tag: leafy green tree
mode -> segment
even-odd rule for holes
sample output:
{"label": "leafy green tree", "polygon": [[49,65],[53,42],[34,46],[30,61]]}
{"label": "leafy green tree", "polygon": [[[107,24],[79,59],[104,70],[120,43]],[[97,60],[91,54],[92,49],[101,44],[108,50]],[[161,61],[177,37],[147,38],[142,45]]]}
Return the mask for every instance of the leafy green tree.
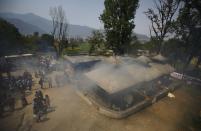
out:
{"label": "leafy green tree", "polygon": [[105,0],[104,4],[105,6],[105,8],[103,12],[100,17],[100,20],[104,23],[105,33],[106,31],[107,48],[111,49],[113,50],[115,54],[122,55],[120,54],[125,54],[129,46],[131,39],[132,30],[133,30],[135,26],[134,21],[136,10],[138,6],[139,0]]}
{"label": "leafy green tree", "polygon": [[42,40],[47,40],[45,41],[53,42],[54,39],[52,35],[48,34],[42,34],[41,37]]}
{"label": "leafy green tree", "polygon": [[185,43],[183,47],[186,49],[187,53],[186,66],[189,64],[193,57],[197,57],[198,58],[197,67],[201,62],[201,1],[197,0],[181,0],[182,2],[182,6],[179,13],[179,16],[176,23],[176,33],[179,39],[180,38]]}
{"label": "leafy green tree", "polygon": [[96,53],[100,52],[101,51],[105,50],[105,42],[103,33],[101,33],[101,32],[97,30],[98,31],[94,31],[93,30],[92,35],[93,36],[89,37],[88,41],[90,45],[89,54]]}
{"label": "leafy green tree", "polygon": [[32,53],[37,51],[38,50],[38,46],[39,44],[40,38],[37,34],[37,32],[35,32],[31,35],[23,36],[23,41],[25,44],[24,43],[26,50],[27,51],[30,53],[31,51]]}
{"label": "leafy green tree", "polygon": [[179,39],[175,38],[171,38],[173,39],[170,39],[164,42],[164,48],[165,50],[163,52],[164,55],[172,59],[173,60],[182,60],[182,62],[185,58],[186,51],[185,47],[184,49],[185,43]]}
{"label": "leafy green tree", "polygon": [[[54,37],[52,35],[48,34],[42,34],[41,39],[42,40],[48,42],[48,43],[50,46],[54,47]],[[55,48],[55,50],[56,50],[56,49]]]}
{"label": "leafy green tree", "polygon": [[150,51],[150,53],[156,53],[158,50],[158,39],[157,38],[152,36],[150,40],[142,45],[145,47],[143,48]]}
{"label": "leafy green tree", "polygon": [[11,42],[17,42],[15,41],[19,42],[19,41],[22,37],[17,28],[12,24],[11,24],[5,20],[4,20],[0,18],[0,40],[5,40],[5,39],[10,41]]}
{"label": "leafy green tree", "polygon": [[69,47],[70,45],[71,49],[75,49],[74,48],[79,46],[80,43],[81,45],[81,40],[80,42],[79,38],[70,38],[69,41]]}
{"label": "leafy green tree", "polygon": [[141,40],[140,42],[134,34],[131,39],[131,41],[129,47],[127,51],[128,51],[128,54],[137,54],[137,52],[138,50],[144,48],[142,47],[143,43],[142,45]]}
{"label": "leafy green tree", "polygon": [[21,47],[23,47],[22,43],[23,41],[22,36],[19,32],[17,28],[12,24],[11,24],[5,20],[0,18],[0,47],[1,45],[0,52],[0,56],[8,55],[11,54],[16,53],[14,54],[21,52],[23,48]]}

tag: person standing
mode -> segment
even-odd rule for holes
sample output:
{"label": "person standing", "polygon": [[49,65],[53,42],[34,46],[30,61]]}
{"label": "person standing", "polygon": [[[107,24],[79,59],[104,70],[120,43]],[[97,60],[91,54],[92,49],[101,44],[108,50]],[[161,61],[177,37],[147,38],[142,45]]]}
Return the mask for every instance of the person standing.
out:
{"label": "person standing", "polygon": [[39,83],[41,87],[41,89],[43,89],[43,85],[44,81],[42,77],[41,77],[39,81]]}
{"label": "person standing", "polygon": [[53,88],[52,83],[52,79],[49,75],[48,80],[48,82],[49,88]]}
{"label": "person standing", "polygon": [[33,100],[33,113],[35,118],[36,116],[36,121],[39,122],[42,120],[42,117],[45,112],[44,109],[45,108],[43,103],[44,103],[43,95],[41,91],[40,90],[36,91],[35,96],[35,98]]}
{"label": "person standing", "polygon": [[[33,100],[33,113],[34,117],[37,117],[38,111],[39,113],[38,103],[38,99],[36,94],[35,93],[35,98]],[[38,121],[38,118],[37,119]]]}
{"label": "person standing", "polygon": [[35,117],[37,122],[40,122],[42,119],[42,109],[41,111],[42,102],[38,96],[37,95],[36,93],[35,96],[35,97],[33,101],[33,111],[34,117]]}
{"label": "person standing", "polygon": [[28,82],[28,90],[31,91],[32,89],[32,82],[33,84],[32,79],[29,79]]}
{"label": "person standing", "polygon": [[50,109],[50,100],[48,95],[46,93],[45,98],[45,104],[48,110],[49,107]]}

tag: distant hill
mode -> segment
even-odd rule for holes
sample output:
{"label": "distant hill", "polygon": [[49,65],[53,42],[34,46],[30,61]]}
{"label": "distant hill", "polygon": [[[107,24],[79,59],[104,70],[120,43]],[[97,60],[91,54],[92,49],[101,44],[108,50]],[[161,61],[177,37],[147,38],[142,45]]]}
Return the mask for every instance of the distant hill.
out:
{"label": "distant hill", "polygon": [[5,20],[14,25],[16,26],[14,27],[17,27],[20,33],[25,34],[33,34],[33,32],[40,32],[38,33],[43,34],[47,32],[38,27],[34,25],[32,25],[21,20],[13,18],[6,18]]}
{"label": "distant hill", "polygon": [[[22,24],[26,23],[35,26],[38,30],[39,28],[41,29],[37,31],[41,34],[42,33],[50,33],[52,29],[52,22],[49,20],[42,17],[36,15],[32,13],[25,14],[7,13],[0,13],[0,17],[1,17],[7,20],[18,27],[20,29],[18,30],[23,30],[22,27],[24,28],[23,25],[17,24],[15,24],[17,20],[23,22],[20,24]],[[85,38],[91,35],[91,32],[96,29],[94,29],[86,26],[75,25],[69,24],[69,33],[70,37],[80,37]],[[31,30],[30,32],[26,31],[24,31],[20,33],[26,34],[30,34]],[[13,19],[16,21],[11,21],[11,19]],[[40,32],[41,31],[43,32]],[[26,33],[27,32],[29,33]]]}
{"label": "distant hill", "polygon": [[[21,33],[26,34],[31,34],[37,30],[40,34],[45,33],[50,33],[52,29],[52,22],[49,20],[45,18],[39,16],[32,13],[23,14],[9,13],[0,13],[0,17],[4,18],[5,19],[9,22],[13,24],[18,28]],[[83,26],[77,25],[69,24],[69,33],[70,37],[79,37],[86,38],[90,36],[92,31],[97,29],[95,29],[87,26]],[[147,41],[150,39],[146,35],[138,34],[135,33],[139,40],[142,41]]]}
{"label": "distant hill", "polygon": [[52,26],[51,21],[50,21],[46,19],[36,15],[32,13],[23,14],[9,13],[0,13],[0,16],[6,19],[8,18],[11,19],[17,19],[32,25],[36,26],[40,28],[46,32],[50,32],[52,28]]}

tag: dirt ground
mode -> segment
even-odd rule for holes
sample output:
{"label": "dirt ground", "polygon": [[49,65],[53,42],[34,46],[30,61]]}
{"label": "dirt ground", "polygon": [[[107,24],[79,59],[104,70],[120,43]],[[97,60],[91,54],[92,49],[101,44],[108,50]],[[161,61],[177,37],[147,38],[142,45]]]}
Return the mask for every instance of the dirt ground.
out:
{"label": "dirt ground", "polygon": [[116,120],[118,119],[112,119],[102,115],[97,112],[96,109],[89,105],[82,99],[76,94],[74,87],[69,84],[64,87],[58,88],[44,89],[42,93],[50,95],[52,105],[56,110],[47,114],[47,118],[44,122],[37,123],[33,120],[32,107],[30,103],[26,108],[17,110],[15,112],[8,114],[4,118],[0,118],[0,131],[16,131],[14,130],[23,131],[201,131],[201,123],[197,119],[199,112],[201,108],[201,93],[199,87],[182,87],[174,92],[175,98],[173,99],[166,97],[159,101],[153,105],[143,110],[124,119]]}

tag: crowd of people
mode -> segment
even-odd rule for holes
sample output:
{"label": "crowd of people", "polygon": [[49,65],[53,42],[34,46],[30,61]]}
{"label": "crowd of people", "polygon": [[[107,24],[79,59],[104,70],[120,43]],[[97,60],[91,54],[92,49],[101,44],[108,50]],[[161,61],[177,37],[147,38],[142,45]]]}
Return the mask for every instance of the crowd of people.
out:
{"label": "crowd of people", "polygon": [[[20,97],[21,105],[22,109],[31,103],[27,100],[27,96],[31,94],[35,89],[36,88],[32,89],[33,88],[35,84],[39,84],[39,89],[35,92],[34,97],[32,102],[33,104],[33,113],[34,117],[38,122],[42,120],[43,116],[47,113],[49,108],[51,111],[50,104],[50,100],[48,95],[43,96],[42,89],[46,88],[47,83],[49,88],[53,88],[53,84],[54,82],[54,87],[60,87],[62,86],[70,80],[71,80],[69,75],[72,74],[72,70],[68,71],[69,70],[64,70],[63,74],[61,73],[54,75],[50,74],[55,70],[53,69],[57,70],[56,65],[56,63],[54,69],[53,65],[57,62],[52,62],[54,61],[52,57],[44,57],[42,56],[38,58],[38,62],[40,62],[36,64],[38,65],[37,71],[35,71],[35,76],[31,76],[34,75],[28,69],[24,71],[22,75],[14,76],[13,77],[11,72],[12,72],[11,68],[7,69],[6,67],[7,63],[1,60],[0,63],[4,62],[4,66],[0,66],[0,116],[6,112],[9,111],[14,111],[16,107],[16,101],[17,99],[18,101]],[[13,94],[18,94],[18,96],[17,96]],[[8,108],[9,110],[6,109]]]}
{"label": "crowd of people", "polygon": [[38,72],[35,72],[35,77],[38,78],[39,78],[38,84],[40,85],[41,89],[44,89],[44,83],[48,83],[49,88],[53,88],[52,82],[52,78],[49,76],[43,71],[39,70]]}
{"label": "crowd of people", "polygon": [[[33,82],[33,78],[31,73],[26,70],[25,70],[23,74],[19,76],[15,76],[7,75],[7,77],[0,75],[0,89],[1,87],[0,96],[0,117],[4,115],[2,114],[6,111],[13,111],[15,110],[16,100],[16,96],[13,94],[20,94],[20,97],[17,98],[21,100],[21,106],[22,108],[28,105],[28,102],[26,97],[27,95],[26,91],[27,92],[32,92]],[[50,107],[50,102],[48,94],[47,96],[46,94],[44,98],[41,90],[39,90],[35,92],[35,95],[33,101],[33,113],[37,121],[41,121],[41,117],[45,115],[43,114],[46,114],[49,107]],[[39,71],[39,80],[38,82],[41,87],[42,90],[44,88],[43,85],[44,81],[45,83],[46,76],[45,78],[45,74],[43,71]],[[48,81],[50,88],[52,87],[51,80],[49,79]]]}
{"label": "crowd of people", "polygon": [[22,105],[22,107],[24,107],[29,104],[28,103],[26,99],[25,92],[27,90],[31,91],[32,89],[32,83],[33,83],[32,79],[32,75],[27,71],[25,71],[22,76],[14,77],[15,76],[3,77],[1,74],[0,79],[0,85],[1,89],[0,98],[0,115],[2,115],[4,111],[5,106],[6,107],[9,108],[6,110],[14,111],[15,107],[15,97],[12,95],[17,92],[21,93],[20,94],[20,97]]}
{"label": "crowd of people", "polygon": [[45,71],[50,71],[55,63],[54,62],[54,58],[50,56],[45,56],[47,57],[43,56],[40,56],[39,59],[39,68]]}
{"label": "crowd of people", "polygon": [[10,90],[11,92],[14,91],[18,91],[31,90],[32,88],[32,83],[33,83],[32,79],[32,75],[27,71],[26,70],[22,76],[15,77],[13,76],[6,77],[0,76],[1,88],[5,89],[6,91],[7,89]]}
{"label": "crowd of people", "polygon": [[39,90],[35,92],[35,98],[33,100],[33,111],[34,117],[38,123],[39,122],[43,120],[43,118],[41,117],[45,116],[45,115],[48,111],[49,108],[50,110],[50,100],[48,95],[44,95],[46,96],[44,98],[43,94],[41,90]]}

